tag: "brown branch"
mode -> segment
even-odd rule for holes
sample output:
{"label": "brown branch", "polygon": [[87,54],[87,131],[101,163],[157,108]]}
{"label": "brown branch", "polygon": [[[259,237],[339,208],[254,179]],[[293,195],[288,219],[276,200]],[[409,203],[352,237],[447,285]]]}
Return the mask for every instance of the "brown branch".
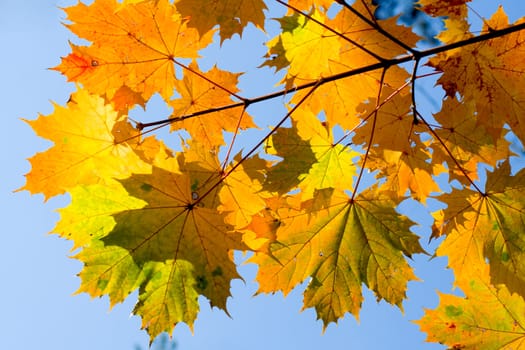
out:
{"label": "brown branch", "polygon": [[145,128],[162,124],[168,124],[202,115],[214,113],[220,111],[243,106],[247,107],[252,104],[283,96],[301,90],[311,88],[315,86],[320,86],[326,83],[369,72],[379,69],[386,69],[392,66],[397,65],[455,49],[504,36],[525,29],[525,22],[502,29],[490,31],[490,32],[448,44],[410,54],[361,67],[309,82],[290,89],[284,89],[276,92],[250,99],[245,99],[244,101],[200,111],[187,115],[170,118],[148,123],[137,123],[137,129],[142,130]]}

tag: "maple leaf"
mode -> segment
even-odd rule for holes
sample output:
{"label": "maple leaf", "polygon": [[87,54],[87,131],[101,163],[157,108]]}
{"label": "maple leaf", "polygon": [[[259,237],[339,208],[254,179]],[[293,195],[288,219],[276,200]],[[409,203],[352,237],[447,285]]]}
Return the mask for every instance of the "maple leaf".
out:
{"label": "maple leaf", "polygon": [[369,153],[368,166],[374,169],[381,170],[376,177],[387,180],[381,187],[381,188],[392,193],[396,193],[398,197],[404,197],[409,189],[411,197],[423,202],[433,193],[440,193],[440,188],[432,176],[437,175],[444,170],[442,167],[436,166],[428,162],[430,158],[429,153],[421,149],[417,149],[406,152],[385,150],[378,154],[374,149]]}
{"label": "maple leaf", "polygon": [[490,272],[493,284],[504,283],[510,291],[523,295],[525,283],[525,267],[523,263],[525,254],[525,241],[521,233],[521,229],[525,220],[525,205],[522,194],[525,186],[523,179],[524,169],[514,176],[510,176],[510,166],[506,161],[493,172],[488,174],[485,193],[481,193],[470,189],[464,189],[443,195],[438,199],[450,205],[441,215],[441,233],[448,235],[435,254],[449,257],[449,267],[454,269],[456,281],[461,281],[472,275],[471,269],[484,264],[487,258],[491,268]]}
{"label": "maple leaf", "polygon": [[[371,142],[373,146],[382,149],[403,152],[407,152],[413,148],[412,143],[420,143],[419,137],[416,133],[414,118],[411,112],[412,103],[410,94],[396,91],[389,87],[385,87],[381,91],[382,95],[380,100],[376,98],[372,99],[365,104],[362,104],[358,107],[359,113],[366,121],[356,132],[352,140],[355,144],[367,145]],[[379,101],[387,101],[381,104]],[[396,130],[395,134],[391,130]]]}
{"label": "maple leaf", "polygon": [[232,37],[233,35],[237,34],[241,35],[244,27],[250,22],[260,28],[264,28],[264,21],[265,17],[263,11],[267,8],[262,0],[253,0],[247,1],[243,0],[227,1],[206,0],[197,2],[190,0],[181,0],[175,3],[182,16],[190,18],[188,25],[197,29],[201,36],[208,32],[218,24],[221,42]]}
{"label": "maple leaf", "polygon": [[509,143],[500,134],[495,143],[487,131],[480,125],[476,125],[474,107],[472,103],[458,101],[456,98],[446,98],[443,103],[441,111],[434,116],[441,126],[435,129],[435,135],[441,141],[431,144],[433,162],[439,163],[446,162],[450,170],[449,174],[451,179],[455,179],[466,185],[478,178],[478,165],[483,163],[493,167],[501,160],[509,157]]}
{"label": "maple leaf", "polygon": [[431,175],[438,175],[443,169],[428,161],[434,158],[427,149],[427,144],[421,141],[420,134],[426,130],[419,126],[411,111],[411,95],[385,86],[382,90],[381,100],[371,99],[368,103],[360,105],[360,113],[366,121],[363,126],[359,127],[351,141],[368,149],[367,166],[370,168],[380,170],[378,177],[386,176],[386,182],[382,187],[391,191],[401,197],[409,190],[412,196],[423,201],[433,192],[437,193],[441,190]]}
{"label": "maple leaf", "polygon": [[424,332],[428,334],[427,341],[432,341],[448,345],[451,349],[474,350],[486,350],[499,349],[503,350],[520,349],[525,345],[525,320],[523,312],[525,302],[521,296],[509,292],[504,285],[493,286],[482,277],[476,279],[472,279],[462,287],[467,297],[462,297],[440,293],[440,302],[437,310],[426,310],[424,317],[416,322]]}
{"label": "maple leaf", "polygon": [[72,53],[63,59],[61,64],[54,68],[67,76],[69,81],[77,81],[92,93],[106,95],[111,98],[120,87],[126,86],[138,93],[146,100],[158,91],[167,101],[172,97],[176,78],[174,64],[183,65],[176,59],[183,58],[198,58],[197,52],[211,42],[211,34],[201,38],[196,30],[186,26],[186,22],[175,10],[168,0],[145,1],[123,6],[114,0],[97,0],[91,6],[81,3],[65,9],[69,20],[74,22],[67,27],[76,35],[93,43],[90,47],[71,45]]}
{"label": "maple leaf", "polygon": [[[310,19],[296,14],[279,19],[283,32],[280,36],[275,38],[280,40],[286,59],[290,64],[287,75],[295,79],[304,80],[315,80],[327,73],[329,60],[338,60],[340,48],[340,42],[336,36],[325,28],[319,25],[317,22],[323,23],[325,19],[325,15],[315,10]],[[271,47],[274,41],[267,43]]]}
{"label": "maple leaf", "polygon": [[[142,327],[148,330],[150,337],[150,345],[157,334],[164,332],[170,332],[173,326],[182,321],[188,323],[191,329],[193,329],[192,323],[196,319],[199,308],[198,302],[199,290],[206,288],[208,283],[205,277],[201,276],[195,277],[192,264],[184,260],[177,260],[153,263],[148,272],[153,277],[145,284],[139,297],[139,301],[134,308],[134,312],[142,317]],[[223,272],[220,270],[215,270],[217,275]]]}
{"label": "maple leaf", "polygon": [[[525,49],[524,43],[524,33],[518,32],[502,38],[498,38],[459,49],[450,55],[439,55],[430,60],[430,65],[443,72],[438,81],[446,92],[447,96],[453,97],[458,92],[465,100],[476,101],[477,123],[482,126],[496,139],[500,137],[503,127],[506,122],[520,139],[525,139],[525,125],[520,117],[525,110],[523,92],[516,87],[525,85],[523,72],[525,68],[522,61],[516,61],[516,56]],[[500,29],[508,26],[508,20],[501,6],[491,19],[487,21],[484,27],[484,31]]]}
{"label": "maple leaf", "polygon": [[[232,98],[238,91],[236,86],[239,74],[222,71],[215,66],[204,74],[196,73],[185,76],[182,81],[177,81],[174,86],[181,96],[180,98],[170,101],[175,118],[193,113],[205,111],[217,106],[224,106],[232,104]],[[236,133],[241,130],[256,127],[251,118],[242,106],[192,118],[186,119],[172,124],[172,129],[185,128],[193,138],[198,140],[205,146],[210,148],[220,146],[224,144],[222,132],[226,131]],[[188,69],[193,72],[199,72],[197,64],[191,64]]]}
{"label": "maple leaf", "polygon": [[140,149],[140,133],[135,130],[127,122],[119,120],[117,112],[101,98],[90,94],[85,90],[80,90],[72,95],[66,107],[56,105],[53,113],[47,116],[41,116],[37,119],[27,122],[39,136],[51,141],[55,144],[46,151],[36,154],[30,160],[33,169],[26,176],[26,184],[20,190],[27,190],[33,193],[42,193],[47,198],[63,193],[80,183],[87,184],[98,182],[105,178],[124,178],[134,173],[143,173],[151,171],[151,165],[144,161],[134,151]]}
{"label": "maple leaf", "polygon": [[161,169],[155,169],[151,175],[136,175],[122,182],[127,191],[136,197],[148,202],[146,213],[139,211],[127,211],[114,215],[117,224],[110,234],[102,240],[108,245],[119,245],[131,250],[136,261],[164,261],[168,259],[182,259],[193,263],[197,277],[207,281],[207,285],[198,286],[202,293],[210,298],[212,304],[225,309],[226,298],[229,294],[229,279],[238,277],[229,250],[237,249],[243,250],[244,246],[240,241],[240,235],[230,232],[231,226],[224,222],[224,216],[213,208],[195,204],[191,173],[182,175],[168,173]]}
{"label": "maple leaf", "polygon": [[[224,222],[224,215],[202,201],[198,202],[191,184],[200,174],[192,173],[173,173],[160,168],[154,168],[152,174],[136,175],[111,185],[91,185],[72,192],[72,205],[61,212],[64,223],[57,225],[57,230],[75,229],[68,237],[84,248],[76,257],[86,265],[81,273],[82,282],[79,292],[87,292],[93,296],[108,294],[113,304],[119,302],[136,288],[140,288],[138,305],[135,311],[143,317],[143,326],[147,327],[152,338],[162,331],[170,331],[174,324],[182,321],[192,325],[198,309],[196,295],[205,295],[213,305],[225,309],[231,279],[239,277],[232,259],[231,249],[243,250],[247,247],[241,242],[241,234],[230,231],[232,226]],[[87,210],[84,204],[88,201],[101,203],[91,210]]]}
{"label": "maple leaf", "polygon": [[362,300],[361,286],[362,282],[375,292],[378,299],[384,299],[401,307],[401,303],[405,296],[407,282],[416,278],[403,256],[424,252],[417,240],[417,236],[409,232],[410,220],[396,213],[391,199],[386,196],[379,198],[370,198],[375,195],[374,191],[366,191],[353,200],[341,193],[334,193],[328,206],[320,208],[315,206],[315,200],[307,201],[300,206],[294,205],[276,210],[280,224],[277,229],[275,241],[270,244],[270,254],[258,253],[249,261],[259,264],[257,279],[259,283],[259,292],[267,293],[281,291],[286,295],[298,284],[311,277],[305,293],[304,308],[315,307],[318,317],[323,320],[325,327],[331,322],[335,322],[347,312],[358,315]]}
{"label": "maple leaf", "polygon": [[278,192],[282,194],[290,191],[296,187],[308,172],[311,167],[315,162],[316,158],[309,142],[301,138],[298,133],[295,121],[291,128],[281,128],[274,133],[269,140],[265,149],[267,153],[284,158],[268,169],[265,184],[265,188],[270,191]]}
{"label": "maple leaf", "polygon": [[312,165],[307,174],[300,180],[299,187],[302,192],[302,197],[304,201],[313,197],[315,191],[329,188],[352,189],[353,179],[356,173],[356,167],[353,159],[361,155],[349,147],[346,147],[339,143],[335,143],[329,130],[321,123],[317,117],[310,113],[304,112],[297,120],[297,127],[299,136],[304,140],[308,140],[316,160]]}
{"label": "maple leaf", "polygon": [[296,188],[301,189],[303,201],[313,197],[316,191],[329,188],[342,188],[351,189],[356,169],[353,159],[361,155],[350,148],[334,142],[333,138],[325,123],[321,123],[317,117],[305,111],[300,118],[293,118],[293,127],[288,129],[281,129],[273,135],[267,149],[270,153],[283,157],[282,161],[277,163],[268,170],[265,187],[269,190],[285,193]]}

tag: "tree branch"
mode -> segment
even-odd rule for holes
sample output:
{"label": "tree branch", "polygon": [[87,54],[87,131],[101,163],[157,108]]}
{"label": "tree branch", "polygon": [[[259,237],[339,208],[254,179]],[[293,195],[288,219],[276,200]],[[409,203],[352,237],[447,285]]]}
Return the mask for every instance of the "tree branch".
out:
{"label": "tree branch", "polygon": [[248,98],[242,101],[223,106],[207,109],[183,116],[179,116],[147,123],[137,123],[136,127],[140,130],[150,127],[164,124],[168,124],[203,115],[209,114],[242,106],[247,107],[252,104],[257,103],[286,95],[301,90],[323,85],[323,84],[365,73],[380,69],[386,69],[392,66],[397,65],[437,54],[481,42],[486,41],[507,35],[525,29],[525,23],[521,23],[499,30],[492,30],[487,33],[483,34],[456,42],[417,52],[386,60],[319,79],[290,89],[285,89],[272,93],[250,99]]}

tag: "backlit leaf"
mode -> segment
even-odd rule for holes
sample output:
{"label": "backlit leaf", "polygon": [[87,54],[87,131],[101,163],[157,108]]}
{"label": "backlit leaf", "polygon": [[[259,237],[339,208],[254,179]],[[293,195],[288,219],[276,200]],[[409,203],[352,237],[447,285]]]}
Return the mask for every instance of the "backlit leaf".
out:
{"label": "backlit leaf", "polygon": [[145,162],[134,152],[140,148],[140,134],[124,121],[120,121],[116,112],[110,105],[106,105],[104,99],[81,90],[72,95],[66,107],[56,105],[53,113],[28,122],[38,135],[53,142],[53,146],[47,150],[37,154],[30,159],[33,168],[31,172],[26,175],[27,182],[25,186],[21,188],[34,193],[43,193],[46,198],[61,194],[80,184],[98,183],[102,179],[125,178],[134,173],[142,173],[151,171],[151,166]]}
{"label": "backlit leaf", "polygon": [[175,10],[168,0],[146,1],[121,7],[116,0],[97,0],[90,6],[80,3],[66,9],[68,20],[74,22],[67,27],[78,36],[93,43],[90,47],[71,45],[73,52],[63,59],[61,64],[55,68],[67,76],[69,80],[79,82],[91,93],[104,94],[111,98],[120,87],[126,85],[134,91],[140,93],[144,99],[148,99],[158,91],[167,101],[172,97],[175,81],[175,66],[180,58],[198,58],[197,52],[211,42],[211,35],[201,39],[196,29],[186,27],[186,21]]}
{"label": "backlit leaf", "polygon": [[525,283],[525,240],[521,234],[525,217],[525,204],[521,195],[525,186],[523,174],[524,170],[514,176],[510,176],[510,168],[508,163],[504,163],[498,169],[487,176],[486,193],[479,193],[465,188],[461,192],[455,191],[440,198],[443,202],[455,204],[444,210],[442,231],[448,236],[437,251],[439,256],[449,256],[449,267],[453,268],[456,276],[456,280],[461,281],[472,275],[471,269],[484,264],[486,259],[490,265],[491,282],[496,283],[504,283],[510,291],[523,295]]}
{"label": "backlit leaf", "polygon": [[[200,178],[174,173],[155,167],[152,174],[136,175],[111,185],[92,185],[72,194],[73,203],[62,211],[63,218],[56,228],[63,236],[67,229],[76,229],[66,236],[84,249],[76,256],[86,265],[81,275],[82,283],[79,291],[88,293],[93,296],[109,295],[113,303],[120,302],[135,289],[139,288],[139,303],[136,311],[143,316],[143,326],[148,329],[153,339],[161,331],[170,331],[175,322],[185,322],[191,326],[198,310],[197,295],[204,295],[210,300],[211,304],[225,310],[231,278],[239,278],[232,260],[232,249],[246,249],[239,234],[231,231],[232,226],[224,222],[224,215],[206,206],[206,202],[197,202],[192,190],[192,179]],[[84,204],[89,201],[101,203],[95,208],[87,211]],[[181,288],[187,292],[180,295]]]}
{"label": "backlit leaf", "polygon": [[310,280],[305,292],[304,308],[315,307],[318,317],[323,320],[325,326],[331,322],[335,322],[349,311],[357,317],[362,301],[361,285],[364,284],[374,291],[378,299],[384,299],[400,307],[405,296],[406,284],[416,278],[403,255],[410,256],[415,253],[423,253],[416,236],[409,232],[410,223],[408,219],[396,213],[393,208],[392,201],[386,197],[373,198],[374,192],[362,193],[354,202],[344,194],[335,193],[331,199],[330,205],[324,208],[315,208],[315,199],[304,203],[302,207],[293,207],[276,210],[281,224],[277,229],[275,241],[270,244],[270,254],[260,253],[250,260],[260,266],[257,278],[260,286],[259,291],[267,293],[281,291],[286,295],[298,284],[306,280]]}
{"label": "backlit leaf", "polygon": [[[173,114],[175,118],[206,110],[218,106],[225,106],[237,101],[232,100],[238,91],[237,82],[239,75],[223,71],[214,66],[210,71],[202,74],[190,74],[185,76],[182,81],[176,81],[175,86],[181,97],[171,101],[170,104],[173,108]],[[251,118],[246,112],[242,106],[235,108],[229,109],[188,119],[172,124],[173,129],[182,128],[186,129],[192,137],[207,147],[217,147],[224,144],[222,132],[226,131],[236,133],[247,128],[256,127]],[[198,72],[197,64],[191,64],[188,69]]]}
{"label": "backlit leaf", "polygon": [[510,293],[503,285],[495,286],[491,285],[481,278],[472,280],[462,288],[466,294],[465,298],[453,295],[441,294],[439,307],[435,310],[426,310],[425,316],[417,322],[423,331],[428,334],[427,341],[432,341],[448,345],[450,349],[479,350],[502,350],[521,349],[525,344],[525,320],[523,311],[525,307],[525,303],[522,297]]}
{"label": "backlit leaf", "polygon": [[[521,140],[525,139],[525,125],[520,117],[525,110],[523,91],[516,87],[525,85],[523,72],[525,68],[521,60],[517,61],[516,57],[525,49],[523,44],[525,36],[521,31],[502,38],[498,38],[474,45],[467,46],[457,51],[452,56],[440,55],[430,61],[431,65],[444,73],[438,81],[449,96],[453,98],[457,92],[465,99],[473,101],[476,105],[477,117],[477,124],[482,125],[496,139],[500,137],[504,125],[506,122]],[[501,7],[487,23],[484,28],[485,31],[508,27],[508,19]]]}

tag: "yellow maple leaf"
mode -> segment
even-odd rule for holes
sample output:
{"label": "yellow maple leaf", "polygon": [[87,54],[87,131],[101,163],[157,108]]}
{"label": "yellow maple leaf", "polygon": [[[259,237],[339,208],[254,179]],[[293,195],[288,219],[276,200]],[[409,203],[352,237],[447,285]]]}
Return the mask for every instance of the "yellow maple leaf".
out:
{"label": "yellow maple leaf", "polygon": [[423,202],[433,193],[440,193],[440,188],[432,176],[437,175],[445,169],[428,162],[430,154],[424,150],[416,149],[409,153],[405,152],[385,150],[379,154],[374,150],[369,153],[369,162],[368,166],[374,169],[380,170],[378,177],[385,176],[386,182],[382,184],[381,189],[391,193],[396,193],[398,197],[403,197],[407,195],[408,189],[412,197]]}
{"label": "yellow maple leaf", "polygon": [[[279,44],[282,48],[281,54],[285,56],[290,65],[287,74],[288,78],[300,82],[315,80],[328,73],[329,61],[334,60],[338,60],[339,56],[340,46],[339,38],[331,32],[311,19],[306,18],[297,14],[284,17],[279,20],[283,31],[281,35],[268,42],[269,49]],[[324,13],[314,10],[310,17],[323,24],[328,17]]]}
{"label": "yellow maple leaf", "polygon": [[[203,178],[196,167],[190,164],[183,175],[154,167],[152,174],[135,174],[126,179],[109,183],[77,187],[71,191],[72,202],[68,208],[61,210],[62,219],[55,229],[61,236],[66,236],[84,249],[75,257],[84,263],[84,268],[80,275],[82,282],[78,292],[86,292],[93,296],[109,295],[112,305],[121,301],[136,288],[140,288],[138,305],[135,310],[143,319],[143,327],[147,328],[152,339],[161,332],[170,331],[176,322],[185,322],[191,327],[198,310],[197,295],[204,295],[210,300],[211,304],[225,310],[231,279],[239,278],[233,259],[232,251],[248,248],[241,242],[242,233],[232,231],[233,227],[225,222],[225,215],[217,210],[213,203],[195,195],[196,191],[207,191],[214,183],[202,184],[199,189],[195,189],[195,181]],[[88,201],[97,202],[97,206],[84,206]]]}
{"label": "yellow maple leaf", "polygon": [[372,99],[367,103],[360,106],[360,114],[366,123],[357,129],[352,141],[368,150],[366,167],[379,170],[378,177],[386,176],[386,181],[381,187],[401,197],[405,196],[408,189],[413,197],[423,201],[432,193],[440,192],[439,186],[431,176],[436,175],[444,169],[435,165],[439,163],[430,162],[432,155],[427,149],[428,144],[421,141],[420,133],[424,131],[426,127],[420,126],[414,117],[411,109],[412,105],[410,94],[386,86],[381,91],[382,95],[380,100]]}
{"label": "yellow maple leaf", "polygon": [[151,166],[140,157],[136,152],[140,147],[141,140],[140,133],[125,121],[119,121],[117,112],[100,97],[89,94],[86,90],[80,90],[73,94],[66,107],[56,105],[53,113],[28,122],[38,135],[53,142],[53,146],[44,152],[38,153],[30,159],[33,168],[26,176],[26,184],[20,190],[27,190],[33,193],[42,193],[47,198],[63,193],[80,183],[88,184],[115,178],[120,179],[128,177],[132,173],[146,173],[151,171]]}
{"label": "yellow maple leaf", "polygon": [[[173,111],[174,118],[189,115],[193,113],[205,111],[218,106],[232,105],[234,97],[238,91],[237,84],[239,74],[230,73],[214,67],[206,73],[192,74],[185,75],[182,80],[174,84],[181,97],[170,101]],[[214,148],[224,144],[223,131],[236,133],[247,128],[255,127],[251,117],[242,106],[185,119],[172,124],[172,129],[185,128],[191,137],[207,147]],[[188,68],[193,71],[198,71],[198,66],[194,62]]]}
{"label": "yellow maple leaf", "polygon": [[523,180],[524,169],[514,176],[510,176],[510,165],[506,162],[487,175],[486,192],[482,193],[469,189],[456,190],[449,194],[442,195],[439,199],[448,205],[441,215],[440,229],[442,233],[446,234],[446,238],[435,253],[439,256],[448,256],[449,267],[453,269],[457,283],[463,283],[476,274],[472,270],[489,262],[491,280],[493,284],[504,283],[510,292],[515,292],[523,296],[525,285],[525,244],[521,233],[525,216],[525,207],[522,194],[525,187]]}
{"label": "yellow maple leaf", "polygon": [[310,143],[310,147],[317,161],[312,164],[307,174],[301,177],[300,182],[297,186],[301,189],[303,201],[314,197],[314,192],[329,188],[352,190],[352,187],[357,168],[354,159],[361,156],[361,154],[346,146],[339,143],[335,143],[330,130],[314,114],[305,112],[298,115],[294,115],[294,119],[297,124],[298,135],[304,140],[306,140]]}
{"label": "yellow maple leaf", "polygon": [[372,146],[382,149],[403,152],[407,152],[411,150],[414,142],[420,142],[411,108],[412,104],[411,95],[403,91],[397,91],[387,86],[381,90],[381,99],[373,98],[358,107],[359,114],[366,123],[357,129],[352,140],[355,144],[364,145],[366,148],[371,142]]}
{"label": "yellow maple leaf", "polygon": [[466,185],[470,185],[470,181],[478,179],[478,167],[481,162],[493,167],[496,166],[497,162],[509,156],[509,143],[504,137],[507,132],[503,131],[495,141],[482,125],[477,125],[474,108],[474,104],[466,101],[459,101],[455,98],[448,98],[443,101],[442,109],[434,116],[441,126],[435,129],[435,135],[441,140],[431,144],[433,162],[438,163],[446,162],[449,170],[450,179],[455,179]]}

